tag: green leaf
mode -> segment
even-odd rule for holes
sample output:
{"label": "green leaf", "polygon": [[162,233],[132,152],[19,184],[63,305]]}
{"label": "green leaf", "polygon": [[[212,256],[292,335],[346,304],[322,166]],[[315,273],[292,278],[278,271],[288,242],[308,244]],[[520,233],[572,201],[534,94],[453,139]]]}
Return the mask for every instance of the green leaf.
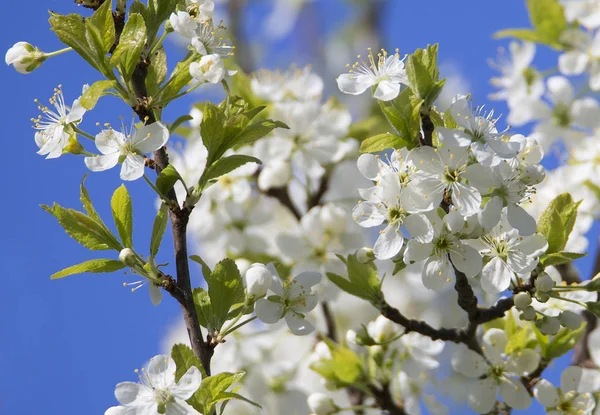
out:
{"label": "green leaf", "polygon": [[115,30],[114,21],[112,13],[112,0],[107,0],[99,7],[89,19],[86,19],[86,37],[90,46],[95,46],[98,56],[103,56],[107,54],[115,42]]}
{"label": "green leaf", "polygon": [[600,318],[600,303],[598,302],[586,302],[585,304],[587,309],[597,317]]}
{"label": "green leaf", "polygon": [[202,409],[202,413],[209,414],[213,412],[214,407],[218,402],[223,401],[219,397],[222,393],[227,391],[233,384],[241,380],[245,375],[244,370],[236,373],[224,372],[204,378],[199,390],[194,394],[193,398],[199,405]]}
{"label": "green leaf", "polygon": [[505,351],[506,355],[523,350],[527,347],[532,337],[532,333],[528,327],[524,326],[520,326],[515,329],[514,334],[513,332],[509,338],[508,336],[508,342]]}
{"label": "green leaf", "polygon": [[191,255],[189,258],[194,261],[200,264],[202,268],[203,277],[206,278],[211,275],[212,271],[210,268],[202,258],[198,255]]}
{"label": "green leaf", "polygon": [[72,275],[86,273],[108,273],[120,270],[126,266],[119,261],[108,259],[93,259],[64,269],[54,274],[49,278],[53,279],[57,279]]}
{"label": "green leaf", "polygon": [[567,193],[563,193],[552,200],[538,221],[538,232],[545,236],[548,242],[548,248],[546,252],[548,254],[562,251],[567,243],[568,238],[576,220],[578,207],[581,202],[573,202],[571,195]]}
{"label": "green leaf", "polygon": [[199,55],[195,52],[189,52],[185,59],[179,62],[171,74],[167,84],[155,98],[156,102],[160,102],[164,108],[181,90],[186,85],[193,79],[189,72],[189,67],[192,62],[197,61]]}
{"label": "green leaf", "polygon": [[100,223],[81,212],[71,209],[66,209],[55,203],[52,207],[42,204],[42,208],[55,216],[58,220],[60,225],[65,229],[66,233],[82,245],[91,250],[106,250],[113,249],[121,251],[123,247],[109,231]]}
{"label": "green leaf", "polygon": [[169,132],[172,134],[183,124],[193,119],[192,115],[186,114],[179,117],[170,125],[169,126]]}
{"label": "green leaf", "polygon": [[71,47],[90,64],[95,68],[102,72],[103,64],[103,60],[90,47],[86,38],[86,28],[83,18],[78,14],[61,15],[56,13],[51,12],[49,20],[51,27],[61,42]]}
{"label": "green leaf", "polygon": [[111,201],[112,214],[119,234],[125,247],[133,248],[132,236],[133,220],[132,204],[130,196],[124,184],[118,187],[113,194]]}
{"label": "green leaf", "polygon": [[423,101],[426,108],[430,107],[441,93],[445,80],[439,80],[439,70],[437,66],[437,60],[438,44],[430,45],[425,49],[418,49],[411,55],[407,58],[406,67],[406,71],[411,87],[415,93],[415,97]]}
{"label": "green leaf", "polygon": [[561,35],[568,27],[568,23],[565,17],[563,7],[558,0],[527,0],[527,4],[530,20],[535,30],[523,29],[511,29],[503,30],[493,35],[497,38],[512,37],[524,40],[545,44],[556,49],[565,49],[561,41]]}
{"label": "green leaf", "polygon": [[88,110],[92,110],[95,106],[100,97],[102,96],[105,91],[116,86],[116,81],[112,80],[100,80],[91,85],[81,96],[80,102],[83,107]]}
{"label": "green leaf", "polygon": [[208,151],[207,166],[209,166],[213,163],[221,156],[217,154],[218,147],[220,147],[224,139],[224,129],[223,127],[226,123],[225,113],[217,106],[208,101],[204,107],[202,120],[201,123],[202,139],[204,144]]}
{"label": "green leaf", "polygon": [[166,54],[163,47],[160,47],[153,55],[149,57],[151,63],[148,69],[148,75],[146,78],[146,85],[148,92],[149,96],[155,96],[159,90],[159,86],[165,81],[167,73],[167,59]]}
{"label": "green leaf", "polygon": [[328,278],[341,289],[353,295],[366,300],[373,304],[377,304],[381,297],[381,282],[378,276],[377,268],[373,262],[366,264],[361,263],[357,260],[356,255],[349,255],[347,261],[348,279],[332,273],[327,273]]}
{"label": "green leaf", "polygon": [[237,393],[233,392],[220,392],[211,402],[213,405],[219,402],[233,400],[240,400],[262,409],[261,405]]}
{"label": "green leaf", "polygon": [[147,22],[148,30],[148,38],[151,42],[157,34],[161,26],[173,11],[174,12],[179,4],[185,5],[185,0],[148,0],[148,10],[147,17],[149,21]]}
{"label": "green leaf", "polygon": [[399,137],[403,138],[405,142],[410,143],[407,147],[410,149],[418,145],[418,136],[420,132],[420,107],[424,101],[416,102],[412,99],[414,93],[409,87],[399,94],[395,100],[389,101],[378,101],[380,107],[384,115]]}
{"label": "green leaf", "polygon": [[562,252],[558,252],[547,254],[542,256],[540,260],[543,266],[550,266],[564,264],[583,257],[587,255],[586,253],[579,253],[560,251]]}
{"label": "green leaf", "polygon": [[165,196],[173,187],[177,181],[182,180],[180,175],[172,164],[169,164],[166,168],[162,170],[156,180],[156,186],[159,191]]}
{"label": "green leaf", "polygon": [[130,79],[140,58],[142,52],[146,41],[146,30],[144,18],[140,13],[130,13],[126,22],[119,40],[119,44],[114,51],[110,60],[111,67],[119,65],[121,72],[126,80]]}
{"label": "green leaf", "polygon": [[85,187],[85,181],[87,177],[87,173],[83,178],[80,187],[80,200],[82,203],[84,209],[90,218],[91,218],[99,223],[103,224],[102,220],[96,211],[92,203],[91,199],[87,190]]}
{"label": "green leaf", "polygon": [[549,343],[546,352],[546,356],[542,356],[549,360],[558,358],[571,350],[579,341],[584,334],[586,323],[584,322],[577,330],[573,330],[562,327],[559,331],[552,339]]}
{"label": "green leaf", "polygon": [[263,104],[263,101],[254,94],[251,84],[252,80],[251,76],[244,73],[239,67],[236,66],[229,69],[237,70],[238,71],[235,76],[232,77],[230,81],[230,90],[232,94],[242,97],[249,105],[253,107],[257,107]]}
{"label": "green leaf", "polygon": [[404,140],[403,138],[397,135],[389,133],[383,133],[366,139],[361,143],[360,150],[361,153],[372,153],[382,151],[389,149],[400,149],[406,147],[412,148],[412,142]]}
{"label": "green leaf", "polygon": [[254,162],[252,163],[263,164],[260,160],[254,157],[245,155],[233,155],[219,159],[208,168],[204,172],[199,182],[201,188],[203,188],[207,182],[211,180],[227,174],[236,169],[248,163]]}
{"label": "green leaf", "polygon": [[244,290],[241,276],[236,264],[233,260],[228,258],[218,262],[209,277],[205,277],[208,284],[208,291],[211,302],[214,315],[215,330],[220,330],[223,324],[226,320],[231,306],[244,300]]}
{"label": "green leaf", "polygon": [[162,239],[167,227],[168,221],[168,213],[169,209],[166,203],[163,202],[161,205],[156,217],[154,221],[152,232],[150,247],[150,253],[151,257],[155,257],[159,250]]}
{"label": "green leaf", "polygon": [[264,137],[272,131],[277,128],[289,129],[289,127],[283,122],[267,119],[258,121],[247,126],[227,144],[232,148],[238,148],[246,145],[250,145],[259,139]]}
{"label": "green leaf", "polygon": [[199,322],[200,325],[210,330],[213,329],[214,331],[213,317],[214,313],[213,312],[210,298],[208,293],[202,288],[195,288],[193,291],[193,297],[196,310]]}
{"label": "green leaf", "polygon": [[206,374],[204,369],[200,361],[194,354],[192,350],[187,345],[181,344],[175,344],[171,350],[171,356],[174,361],[176,365],[176,369],[175,376],[176,382],[179,382],[182,376],[187,372],[190,367],[194,366],[202,372],[202,377],[205,378]]}
{"label": "green leaf", "polygon": [[406,61],[406,71],[409,82],[416,96],[420,98],[425,99],[433,86],[434,82],[427,68],[419,58],[415,55],[409,55]]}
{"label": "green leaf", "polygon": [[329,342],[328,344],[330,348],[331,355],[331,359],[322,359],[317,361],[310,365],[311,369],[319,374],[327,380],[335,383],[337,386],[342,387],[355,384],[359,381],[363,374],[362,363],[360,359],[356,353],[349,349]]}

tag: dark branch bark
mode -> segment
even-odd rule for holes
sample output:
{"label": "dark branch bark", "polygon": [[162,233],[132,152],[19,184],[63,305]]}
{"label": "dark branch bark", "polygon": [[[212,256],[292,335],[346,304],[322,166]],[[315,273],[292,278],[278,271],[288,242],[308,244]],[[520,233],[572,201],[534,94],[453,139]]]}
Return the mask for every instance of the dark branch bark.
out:
{"label": "dark branch bark", "polygon": [[371,385],[370,390],[379,406],[386,411],[390,415],[407,415],[407,414],[403,407],[398,405],[394,400],[390,392],[390,388],[388,384],[384,384],[381,388]]}

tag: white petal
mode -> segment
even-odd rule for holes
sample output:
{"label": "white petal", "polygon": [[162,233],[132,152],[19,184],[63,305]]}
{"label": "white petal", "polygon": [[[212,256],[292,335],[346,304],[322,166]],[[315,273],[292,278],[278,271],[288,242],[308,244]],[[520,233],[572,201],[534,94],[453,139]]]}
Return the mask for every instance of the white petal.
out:
{"label": "white petal", "polygon": [[511,379],[503,378],[499,386],[499,392],[505,402],[512,408],[520,410],[527,409],[531,404],[531,398],[527,390],[520,380],[516,379]]}
{"label": "white petal", "polygon": [[425,215],[421,214],[413,214],[404,219],[403,224],[406,228],[410,234],[410,236],[420,243],[427,243],[432,241],[434,233],[433,227],[430,222]]}
{"label": "white petal", "polygon": [[120,151],[120,147],[126,142],[126,138],[124,134],[120,132],[110,129],[106,130],[102,130],[95,138],[95,144],[99,151],[103,154],[112,154]]}
{"label": "white petal", "polygon": [[477,380],[473,385],[468,395],[468,402],[470,407],[476,412],[482,414],[486,414],[492,410],[496,402],[496,392],[497,388],[493,380],[494,379],[488,378]]}
{"label": "white petal", "polygon": [[301,336],[310,334],[315,330],[314,326],[309,322],[305,319],[294,313],[288,313],[285,317],[286,322],[293,334]]}
{"label": "white petal", "polygon": [[175,385],[175,377],[176,365],[173,359],[167,355],[157,355],[150,359],[146,373],[151,381],[154,389],[169,389]]}
{"label": "white petal", "polygon": [[508,341],[507,337],[504,331],[494,328],[492,328],[486,331],[482,339],[482,345],[485,351],[486,358],[488,358],[492,365],[503,365],[504,361],[503,357]]}
{"label": "white petal", "polygon": [[453,210],[444,216],[443,221],[446,226],[451,233],[457,233],[463,230],[465,226],[465,220],[463,215],[456,210]]}
{"label": "white petal", "polygon": [[587,345],[592,359],[597,366],[600,366],[600,327],[598,327],[589,334],[588,339]]}
{"label": "white petal", "polygon": [[259,299],[255,304],[255,312],[258,319],[267,324],[273,324],[278,322],[282,317],[284,309],[281,303],[274,303],[267,299]]}
{"label": "white petal", "polygon": [[128,154],[125,159],[122,165],[121,169],[120,176],[122,180],[129,181],[136,180],[143,176],[144,172],[144,158],[137,154]]}
{"label": "white petal", "polygon": [[318,294],[310,294],[308,295],[303,295],[303,302],[297,304],[292,307],[291,306],[291,310],[296,313],[304,314],[309,312],[313,310],[318,304]]}
{"label": "white petal", "polygon": [[460,250],[460,253],[453,251],[450,254],[453,265],[460,271],[470,278],[475,276],[482,270],[482,257],[476,249],[468,245],[463,244]]}
{"label": "white petal", "polygon": [[504,261],[498,257],[493,257],[483,268],[481,274],[481,287],[487,292],[491,294],[497,294],[503,292],[509,287],[511,280],[513,274]]}
{"label": "white petal", "polygon": [[507,218],[510,225],[519,230],[519,234],[523,236],[527,236],[532,235],[536,232],[537,227],[535,219],[521,207],[515,204],[509,204],[507,210]]}
{"label": "white petal", "polygon": [[451,129],[443,127],[438,127],[434,130],[437,132],[439,140],[446,145],[454,146],[459,147],[466,147],[470,145],[473,139],[466,132],[459,130],[455,129]]}
{"label": "white petal", "polygon": [[342,74],[337,79],[338,88],[343,92],[347,94],[356,95],[361,94],[376,83],[374,77],[366,75]]}
{"label": "white petal", "polygon": [[452,186],[452,202],[463,216],[470,216],[479,212],[481,205],[481,195],[475,187],[463,184],[464,183],[454,183]]}
{"label": "white petal", "polygon": [[391,224],[386,227],[379,235],[373,249],[376,259],[390,259],[399,253],[404,243],[404,238],[400,230],[396,225]]}
{"label": "white petal", "polygon": [[433,247],[431,243],[421,243],[412,239],[408,241],[406,249],[404,255],[404,263],[409,264],[422,261],[428,258],[432,253]]}
{"label": "white petal", "polygon": [[304,291],[309,292],[312,287],[316,285],[321,281],[322,277],[320,273],[316,272],[310,272],[306,271],[308,272],[303,272],[294,277],[291,281],[292,287],[290,291],[293,298],[297,292]]}
{"label": "white petal", "polygon": [[115,396],[121,405],[126,405],[133,402],[137,397],[140,391],[143,386],[139,383],[129,382],[123,382],[116,385]]}
{"label": "white petal", "polygon": [[150,153],[159,149],[165,145],[169,138],[169,132],[166,126],[160,122],[156,122],[148,125],[144,125],[141,129],[137,130],[132,141],[135,147],[143,153]]}
{"label": "white petal", "polygon": [[563,371],[561,375],[561,390],[563,394],[565,394],[571,391],[578,391],[581,382],[583,370],[581,367],[575,366],[570,366]]}
{"label": "white petal", "polygon": [[149,284],[149,288],[150,296],[152,304],[156,306],[160,304],[162,300],[162,289],[151,282]]}
{"label": "white petal", "polygon": [[389,101],[395,99],[399,95],[400,89],[400,84],[395,82],[389,81],[381,81],[378,85],[373,96],[377,99],[384,101]]}
{"label": "white petal", "polygon": [[453,271],[450,263],[445,255],[441,256],[433,256],[428,259],[424,266],[422,274],[422,280],[425,287],[432,290],[436,291],[442,288],[446,283],[450,282],[453,275]]}
{"label": "white petal", "polygon": [[536,385],[534,389],[534,397],[545,407],[555,407],[559,405],[561,401],[557,388],[545,379],[541,379]]}
{"label": "white petal", "polygon": [[92,171],[96,172],[103,171],[109,169],[113,167],[118,163],[119,155],[118,153],[114,153],[93,157],[85,157],[84,161],[87,167]]}
{"label": "white petal", "polygon": [[300,237],[295,235],[287,234],[284,233],[277,236],[276,241],[278,247],[284,255],[286,255],[294,259],[298,259],[303,258],[309,254],[309,250],[304,239]]}
{"label": "white petal", "polygon": [[363,154],[358,158],[357,165],[358,169],[364,177],[369,178],[367,179],[375,180],[379,174],[380,170],[379,165],[379,158],[372,154]]}
{"label": "white petal", "polygon": [[517,374],[521,376],[526,376],[535,371],[539,364],[540,356],[536,351],[532,349],[527,348],[522,350],[512,353],[509,357],[506,364],[506,370]]}
{"label": "white petal", "polygon": [[599,126],[600,122],[600,106],[595,98],[587,97],[578,100],[574,102],[571,109],[572,123],[578,126],[589,128],[595,128]]}
{"label": "white petal", "polygon": [[358,204],[353,208],[352,214],[354,221],[359,225],[367,228],[381,225],[385,221],[386,217],[383,213],[382,209],[378,208],[378,203],[368,202],[370,201],[366,201]]}
{"label": "white petal", "polygon": [[202,381],[202,375],[199,369],[195,366],[191,366],[182,377],[181,377],[176,386],[171,389],[171,391],[176,397],[180,399],[185,400],[189,399],[198,389]]}
{"label": "white petal", "polygon": [[80,99],[76,99],[73,103],[71,110],[68,115],[65,121],[69,124],[82,119],[83,115],[86,113],[86,109],[80,104]]}
{"label": "white petal", "polygon": [[456,372],[460,373],[469,378],[478,378],[485,374],[488,370],[489,366],[482,356],[463,345],[459,345],[452,357],[451,362],[453,368]]}
{"label": "white petal", "polygon": [[444,167],[440,161],[440,157],[436,151],[431,147],[417,147],[410,152],[410,158],[418,169],[424,171],[428,173],[437,175],[444,174]]}
{"label": "white petal", "polygon": [[569,51],[564,53],[559,56],[559,69],[562,74],[567,75],[576,75],[580,74],[584,72],[589,62],[588,55],[577,50]]}
{"label": "white petal", "polygon": [[503,207],[503,200],[499,197],[494,197],[487,202],[485,206],[479,214],[478,212],[478,218],[481,225],[485,232],[486,233],[490,231],[498,224],[500,220]]}
{"label": "white petal", "polygon": [[166,411],[166,415],[202,415],[197,411],[190,405],[181,399],[175,398],[175,402],[167,404]]}
{"label": "white petal", "polygon": [[550,97],[554,104],[559,103],[568,104],[573,101],[574,93],[572,86],[567,78],[560,76],[555,76],[548,78],[547,85],[550,95]]}
{"label": "white petal", "polygon": [[545,252],[548,246],[548,244],[544,236],[540,234],[535,234],[525,238],[519,243],[514,248],[518,250],[529,256],[538,256]]}

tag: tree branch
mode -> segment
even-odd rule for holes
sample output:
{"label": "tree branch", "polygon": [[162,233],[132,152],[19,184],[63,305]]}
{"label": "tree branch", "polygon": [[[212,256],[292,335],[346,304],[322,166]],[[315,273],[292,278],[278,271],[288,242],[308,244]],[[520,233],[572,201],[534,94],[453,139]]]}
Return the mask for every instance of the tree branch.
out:
{"label": "tree branch", "polygon": [[380,407],[386,411],[390,415],[407,415],[407,414],[403,407],[396,404],[396,403],[391,395],[390,390],[389,384],[384,384],[379,388],[373,385],[370,386],[370,390],[375,399]]}

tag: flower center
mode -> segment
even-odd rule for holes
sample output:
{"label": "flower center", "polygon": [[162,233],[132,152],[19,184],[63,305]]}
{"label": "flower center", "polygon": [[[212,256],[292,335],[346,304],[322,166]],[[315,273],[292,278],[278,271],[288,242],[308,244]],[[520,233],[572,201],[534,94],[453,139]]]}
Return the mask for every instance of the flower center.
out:
{"label": "flower center", "polygon": [[571,124],[569,113],[569,107],[564,104],[558,103],[554,109],[552,117],[556,125],[562,127],[567,127]]}
{"label": "flower center", "polygon": [[537,78],[537,71],[531,67],[527,67],[529,68],[525,68],[522,72],[522,75],[525,80],[526,84],[528,87],[532,86],[535,81]]}
{"label": "flower center", "polygon": [[509,252],[509,248],[508,243],[504,240],[496,240],[495,242],[494,240],[494,245],[493,252],[495,252],[496,256],[500,257],[501,259],[506,260],[508,256]]}
{"label": "flower center", "polygon": [[393,223],[399,220],[402,220],[405,216],[405,211],[401,209],[398,207],[393,207],[389,209],[388,210],[388,219],[389,223]]}

